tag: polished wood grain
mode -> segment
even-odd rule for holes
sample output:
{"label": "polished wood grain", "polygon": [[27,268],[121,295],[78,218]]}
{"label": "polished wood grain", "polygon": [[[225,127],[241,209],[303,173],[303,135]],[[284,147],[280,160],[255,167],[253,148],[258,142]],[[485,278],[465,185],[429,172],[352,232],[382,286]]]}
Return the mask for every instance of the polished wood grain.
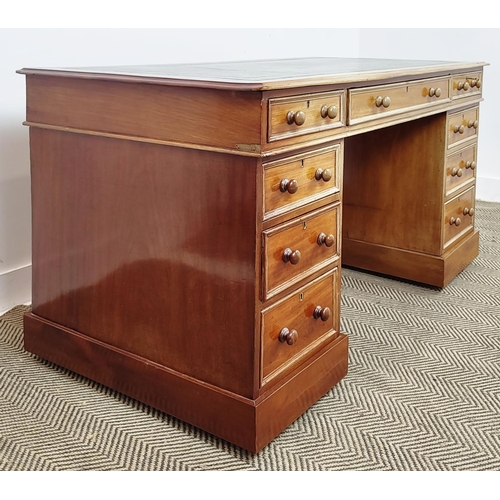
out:
{"label": "polished wood grain", "polygon": [[[263,384],[267,383],[278,375],[282,376],[309,355],[323,343],[329,339],[335,338],[339,332],[339,307],[337,290],[339,289],[338,268],[334,268],[323,277],[300,289],[262,312],[261,328],[262,332],[262,376]],[[297,331],[297,339],[291,346],[280,339],[280,333],[285,328]],[[315,317],[315,311],[318,306],[322,309],[326,307],[331,314],[326,314],[324,322],[320,317]]]}
{"label": "polished wood grain", "polygon": [[460,149],[452,154],[447,156],[445,168],[445,196],[448,198],[461,189],[465,187],[476,179],[477,165],[477,144],[476,142]]}
{"label": "polished wood grain", "polygon": [[[325,196],[339,192],[340,188],[341,155],[341,148],[340,143],[330,147],[317,150],[313,152],[294,156],[264,164],[264,187],[265,191],[264,202],[264,219],[271,218]],[[296,180],[298,189],[293,193],[280,189],[284,180]],[[320,170],[320,179],[315,178]]]}
{"label": "polished wood grain", "polygon": [[[291,138],[278,140],[272,143],[262,142],[261,154],[268,158],[286,153],[291,153],[302,147],[306,147],[315,146],[320,147],[334,140],[349,139],[350,137],[387,127],[401,124],[410,121],[438,114],[452,110],[460,109],[467,105],[468,106],[477,105],[483,98],[479,95],[472,95],[461,100],[441,102],[437,102],[431,106],[425,106],[406,109],[404,111],[393,113],[379,113],[376,118],[322,132],[313,132]],[[264,131],[266,126],[264,122],[263,129]]]}
{"label": "polished wood grain", "polygon": [[[257,179],[255,159],[140,143],[36,129],[31,129],[33,211],[33,312],[37,315],[200,380],[248,397],[253,395],[255,361],[253,357],[255,322],[255,274]],[[236,168],[240,182],[233,182]]]}
{"label": "polished wood grain", "polygon": [[441,282],[438,286],[442,288],[445,287],[479,255],[479,232],[475,229],[467,233],[453,245],[450,245],[444,253],[442,257],[444,265],[444,270],[442,274]]}
{"label": "polished wood grain", "polygon": [[216,147],[238,152],[260,152],[260,129],[261,95],[257,92],[226,92],[218,90],[203,90],[192,88],[163,87],[138,83],[127,83],[42,76],[28,76],[27,81],[27,120],[34,125],[56,125],[71,129],[82,129],[87,131],[127,135],[145,139],[170,141],[177,144],[200,145],[207,147]]}
{"label": "polished wood grain", "polygon": [[256,452],[255,443],[256,429],[255,402],[220,388],[200,381],[140,356],[45,319],[28,312],[24,318],[24,342],[25,348],[41,357],[121,392],[142,402],[176,417],[251,451]]}
{"label": "polished wood grain", "polygon": [[445,116],[441,114],[362,135],[345,142],[345,159],[343,205],[343,238],[418,252],[441,255],[442,247],[443,172],[446,139]]}
{"label": "polished wood grain", "polygon": [[449,113],[447,126],[448,134],[448,147],[450,148],[460,145],[473,138],[477,137],[479,124],[479,107],[474,107],[454,113]]}
{"label": "polished wood grain", "polygon": [[256,426],[258,431],[256,435],[256,449],[260,450],[292,423],[342,379],[348,374],[348,336],[339,333],[339,336],[330,343],[326,344],[325,348],[315,359],[314,363],[307,363],[298,366],[297,370],[286,378],[284,383],[272,388],[272,396],[263,395],[256,408]]}
{"label": "polished wood grain", "polygon": [[301,365],[284,384],[273,387],[256,400],[244,398],[214,386],[203,383],[133,354],[39,317],[29,312],[24,316],[25,345],[27,349],[50,361],[119,391],[231,442],[256,454],[347,374],[347,337],[342,335],[320,352],[315,361]]}
{"label": "polished wood grain", "polygon": [[445,287],[476,258],[479,252],[479,231],[472,231],[467,233],[454,244],[449,246],[442,254],[438,256],[354,240],[344,239],[343,244],[343,265],[391,276],[396,276],[400,278],[441,288]]}
{"label": "polished wood grain", "polygon": [[[268,298],[322,267],[324,267],[339,257],[340,205],[318,210],[310,214],[300,217],[269,230],[263,231],[264,275],[264,298]],[[323,233],[335,235],[335,243],[329,247],[318,243],[318,236]]]}
{"label": "polished wood grain", "polygon": [[406,82],[390,85],[386,85],[350,90],[349,95],[349,124],[354,124],[377,118],[381,115],[399,113],[415,107],[429,107],[449,100],[449,78],[438,78],[413,82]]}
{"label": "polished wood grain", "polygon": [[483,75],[481,70],[476,72],[471,72],[455,75],[451,78],[452,98],[454,99],[466,97],[476,94],[481,94],[482,90],[482,85]]}
{"label": "polished wood grain", "polygon": [[474,224],[475,196],[474,188],[471,188],[455,197],[445,204],[444,215],[444,248],[446,248],[467,232],[472,231]]}
{"label": "polished wood grain", "polygon": [[298,136],[309,133],[332,129],[345,124],[345,91],[335,91],[289,97],[269,99],[269,120],[268,127],[269,141]]}

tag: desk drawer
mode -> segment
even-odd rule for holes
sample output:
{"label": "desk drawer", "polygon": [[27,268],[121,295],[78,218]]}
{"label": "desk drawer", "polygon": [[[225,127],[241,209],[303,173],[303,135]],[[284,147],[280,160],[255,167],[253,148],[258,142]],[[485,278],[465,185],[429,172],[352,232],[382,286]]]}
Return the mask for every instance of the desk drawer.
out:
{"label": "desk drawer", "polygon": [[445,196],[449,196],[451,193],[472,180],[476,178],[476,169],[477,147],[476,143],[475,143],[447,157],[445,171],[446,175],[445,182]]}
{"label": "desk drawer", "polygon": [[432,106],[449,100],[449,78],[444,78],[421,80],[416,82],[395,84],[349,90],[349,124],[359,123],[389,115],[400,113],[411,109]]}
{"label": "desk drawer", "polygon": [[341,157],[339,144],[332,147],[311,153],[299,155],[270,163],[264,165],[264,220],[325,196],[338,192],[340,188]]}
{"label": "desk drawer", "polygon": [[340,204],[317,210],[305,216],[300,217],[263,232],[263,278],[264,300],[268,298],[315,272],[338,258],[340,248],[339,237],[340,239],[339,228]]}
{"label": "desk drawer", "polygon": [[473,218],[475,211],[475,190],[472,188],[454,198],[445,204],[444,221],[444,249],[455,241],[461,236],[470,230],[473,226]]}
{"label": "desk drawer", "polygon": [[338,335],[339,321],[339,270],[335,269],[280,301],[276,304],[262,312],[261,321],[262,347],[261,360],[263,384],[292,369],[302,362],[328,339],[333,339]]}
{"label": "desk drawer", "polygon": [[452,80],[452,99],[455,99],[463,97],[468,97],[475,94],[481,94],[482,86],[482,72],[473,72],[469,73],[457,75],[453,75]]}
{"label": "desk drawer", "polygon": [[334,128],[345,125],[345,92],[341,91],[329,92],[274,99],[269,99],[268,130],[268,141],[273,141]]}
{"label": "desk drawer", "polygon": [[479,107],[475,107],[467,110],[452,114],[448,114],[448,123],[447,127],[448,133],[448,148],[455,146],[473,137],[477,137],[479,122]]}

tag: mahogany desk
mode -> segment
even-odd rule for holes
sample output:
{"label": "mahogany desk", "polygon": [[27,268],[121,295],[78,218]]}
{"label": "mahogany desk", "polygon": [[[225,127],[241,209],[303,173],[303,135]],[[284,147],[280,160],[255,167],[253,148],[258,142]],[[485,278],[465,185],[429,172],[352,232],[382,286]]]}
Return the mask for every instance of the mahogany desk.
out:
{"label": "mahogany desk", "polygon": [[443,287],[478,254],[478,233],[474,228],[477,139],[484,63],[316,58],[207,64],[65,69],[22,69],[27,85],[27,121],[30,131],[33,225],[33,311],[25,315],[25,349],[171,414],[255,453],[260,450],[348,373],[348,338],[340,332],[340,263]]}

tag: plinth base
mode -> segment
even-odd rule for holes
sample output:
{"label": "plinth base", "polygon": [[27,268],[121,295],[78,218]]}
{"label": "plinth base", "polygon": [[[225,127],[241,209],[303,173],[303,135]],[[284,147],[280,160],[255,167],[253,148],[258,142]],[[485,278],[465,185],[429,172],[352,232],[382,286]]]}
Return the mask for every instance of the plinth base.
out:
{"label": "plinth base", "polygon": [[27,312],[24,317],[24,344],[27,351],[91,379],[189,423],[253,453],[257,453],[327,392],[346,375],[348,363],[348,338],[342,334],[313,359],[282,384],[255,400],[245,398],[180,373],[47,320]]}

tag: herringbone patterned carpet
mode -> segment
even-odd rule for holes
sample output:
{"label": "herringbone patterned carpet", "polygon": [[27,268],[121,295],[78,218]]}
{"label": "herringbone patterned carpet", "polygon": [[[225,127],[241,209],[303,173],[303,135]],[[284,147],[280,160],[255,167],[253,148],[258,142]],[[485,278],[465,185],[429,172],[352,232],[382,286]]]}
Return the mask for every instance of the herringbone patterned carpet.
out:
{"label": "herringbone patterned carpet", "polygon": [[481,231],[481,255],[443,291],[345,269],[343,275],[342,322],[344,332],[350,335],[350,370],[348,376],[258,455],[254,456],[177,420],[81,377],[31,356],[22,348],[22,305],[0,318],[0,470],[428,470],[500,470],[500,204],[478,202],[476,223]]}

